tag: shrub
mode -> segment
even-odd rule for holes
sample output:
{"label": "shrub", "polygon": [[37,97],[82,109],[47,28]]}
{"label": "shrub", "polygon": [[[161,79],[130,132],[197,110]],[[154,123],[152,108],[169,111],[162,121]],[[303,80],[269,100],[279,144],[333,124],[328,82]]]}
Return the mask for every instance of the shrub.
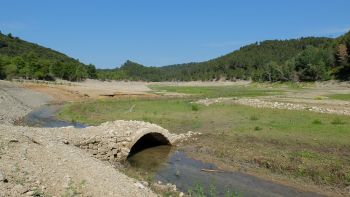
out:
{"label": "shrub", "polygon": [[255,131],[259,131],[263,129],[262,128],[258,126],[257,125],[254,129]]}
{"label": "shrub", "polygon": [[198,111],[199,109],[198,105],[192,105],[191,107],[192,111]]}
{"label": "shrub", "polygon": [[312,124],[322,124],[322,122],[320,120],[316,119],[314,120],[313,120]]}

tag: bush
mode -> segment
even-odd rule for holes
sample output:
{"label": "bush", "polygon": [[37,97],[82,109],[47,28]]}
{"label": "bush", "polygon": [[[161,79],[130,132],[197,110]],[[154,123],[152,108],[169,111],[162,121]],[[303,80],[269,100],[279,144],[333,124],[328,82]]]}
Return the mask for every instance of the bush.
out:
{"label": "bush", "polygon": [[322,124],[322,122],[320,120],[316,119],[314,120],[313,120],[312,124]]}
{"label": "bush", "polygon": [[192,111],[198,111],[199,110],[199,106],[198,105],[194,105],[194,103],[191,107]]}

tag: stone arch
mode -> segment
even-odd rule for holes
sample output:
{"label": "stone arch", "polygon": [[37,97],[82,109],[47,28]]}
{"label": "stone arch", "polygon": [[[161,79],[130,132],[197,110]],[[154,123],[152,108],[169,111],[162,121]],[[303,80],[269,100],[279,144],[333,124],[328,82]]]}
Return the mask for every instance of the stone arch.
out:
{"label": "stone arch", "polygon": [[171,145],[171,143],[167,136],[163,134],[160,132],[147,132],[134,138],[134,140],[130,143],[128,148],[129,150],[128,155],[127,153],[126,158],[136,153],[145,149],[161,145]]}

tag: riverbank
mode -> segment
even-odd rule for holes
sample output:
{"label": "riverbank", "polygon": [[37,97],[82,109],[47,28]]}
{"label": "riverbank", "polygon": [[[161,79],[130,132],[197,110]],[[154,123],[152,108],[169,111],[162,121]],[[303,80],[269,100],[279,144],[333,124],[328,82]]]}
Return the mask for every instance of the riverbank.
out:
{"label": "riverbank", "polygon": [[37,92],[36,92],[22,88],[21,86],[15,83],[7,81],[0,80],[0,124],[5,124],[9,125],[13,124],[32,110],[40,106],[44,105],[48,103],[53,99],[51,96]]}
{"label": "riverbank", "polygon": [[[147,186],[142,184],[136,180],[128,177],[115,168],[112,164],[92,157],[88,152],[66,141],[75,134],[82,131],[72,128],[41,128],[14,126],[18,120],[33,110],[45,104],[58,101],[45,93],[37,92],[23,88],[23,84],[4,81],[0,81],[0,197],[15,196],[157,196]],[[70,132],[72,133],[64,138],[60,134]]]}

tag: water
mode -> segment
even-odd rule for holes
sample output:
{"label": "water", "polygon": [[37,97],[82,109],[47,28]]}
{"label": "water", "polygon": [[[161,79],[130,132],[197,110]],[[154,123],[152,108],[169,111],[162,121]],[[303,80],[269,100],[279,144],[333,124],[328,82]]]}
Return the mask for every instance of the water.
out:
{"label": "water", "polygon": [[56,117],[56,115],[59,110],[62,106],[63,105],[45,105],[35,110],[34,110],[25,116],[23,120],[23,124],[34,127],[47,127],[51,128],[56,127],[63,127],[72,126],[78,128],[85,128],[86,126],[82,124],[78,123],[59,120]]}
{"label": "water", "polygon": [[[318,194],[309,192],[301,192],[292,187],[274,183],[244,173],[238,172],[220,171],[214,164],[202,162],[188,157],[184,152],[178,151],[172,151],[170,146],[158,146],[152,148],[146,149],[131,156],[128,160],[131,166],[138,169],[141,169],[149,173],[153,173],[155,180],[165,183],[170,183],[175,184],[180,191],[186,192],[195,189],[196,185],[200,185],[204,190],[205,194],[208,195],[212,192],[216,193],[216,196],[225,196],[228,190],[232,194],[243,196],[253,197],[257,196],[262,197],[275,197],[279,196],[292,197],[298,196],[303,197],[309,197],[322,196]],[[205,172],[201,170],[204,169],[219,170],[219,172]],[[210,188],[215,188],[210,191]]]}
{"label": "water", "polygon": [[[195,188],[195,185],[200,185],[204,190],[207,195],[210,193],[208,188],[215,188],[215,192],[217,196],[224,196],[228,190],[234,192],[240,196],[248,196],[271,197],[284,196],[289,197],[299,196],[301,197],[322,196],[318,194],[309,192],[300,192],[293,188],[261,179],[250,175],[239,172],[205,172],[201,169],[209,169],[216,170],[217,168],[214,164],[206,163],[190,158],[183,152],[173,150],[171,146],[158,146],[146,149],[136,153],[128,158],[129,165],[136,170],[140,170],[152,174],[156,181],[161,181],[164,183],[171,183],[176,185],[179,190],[185,192]],[[58,120],[56,117],[57,112],[63,106],[59,105],[47,105],[30,112],[23,120],[24,124],[29,126],[44,127],[60,127],[73,126],[79,128],[85,128],[83,124]]]}

